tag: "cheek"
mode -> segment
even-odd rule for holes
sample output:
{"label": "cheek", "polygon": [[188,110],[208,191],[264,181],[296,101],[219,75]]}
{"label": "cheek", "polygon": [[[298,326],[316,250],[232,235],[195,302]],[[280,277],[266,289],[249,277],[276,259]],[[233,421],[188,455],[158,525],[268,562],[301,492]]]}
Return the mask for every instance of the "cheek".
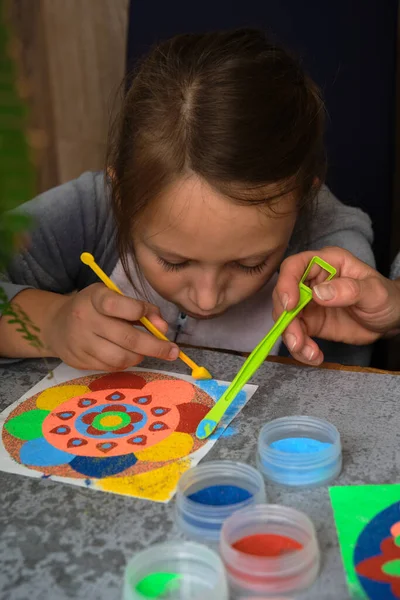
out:
{"label": "cheek", "polygon": [[231,276],[229,282],[229,288],[228,286],[230,301],[237,302],[250,296],[257,292],[270,278],[272,274],[263,274],[253,275],[242,273],[238,273]]}
{"label": "cheek", "polygon": [[258,292],[274,275],[277,271],[281,263],[285,251],[281,251],[275,256],[271,258],[271,264],[261,273],[253,275],[238,271],[231,273],[229,285],[229,294],[231,302],[238,302]]}

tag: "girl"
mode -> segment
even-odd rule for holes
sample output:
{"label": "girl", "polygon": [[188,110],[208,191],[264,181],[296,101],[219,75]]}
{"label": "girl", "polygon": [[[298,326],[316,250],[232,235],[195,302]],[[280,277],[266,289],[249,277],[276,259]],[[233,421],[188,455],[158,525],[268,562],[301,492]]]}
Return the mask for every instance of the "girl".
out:
{"label": "girl", "polygon": [[[45,348],[39,354],[58,357],[73,367],[84,369],[115,370],[137,364],[145,356],[176,360],[179,342],[250,352],[272,325],[272,293],[277,271],[285,255],[334,244],[347,248],[369,264],[373,264],[371,222],[360,210],[344,206],[322,185],[325,169],[323,141],[324,107],[318,89],[293,57],[267,40],[263,32],[247,30],[180,36],[155,47],[139,68],[126,95],[118,123],[112,132],[106,174],[90,173],[46,193],[26,205],[23,210],[35,219],[29,247],[14,258],[8,269],[6,291],[39,328]],[[40,352],[29,345],[5,318],[0,318],[0,356],[8,359],[37,356]],[[122,297],[106,289],[79,259],[82,251],[89,251],[128,297]],[[171,342],[160,341],[132,324],[144,315],[170,336]],[[332,344],[326,358],[346,360]],[[368,352],[356,359],[352,348],[349,361],[368,362]],[[311,361],[316,350],[309,345],[303,350]]]}

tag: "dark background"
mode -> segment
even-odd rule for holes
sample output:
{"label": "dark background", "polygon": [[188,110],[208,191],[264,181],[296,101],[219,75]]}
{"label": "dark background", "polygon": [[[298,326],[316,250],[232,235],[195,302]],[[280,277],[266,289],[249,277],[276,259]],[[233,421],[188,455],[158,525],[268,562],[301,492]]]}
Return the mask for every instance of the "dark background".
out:
{"label": "dark background", "polygon": [[[397,0],[339,0],[335,1],[303,0],[249,0],[237,2],[225,0],[206,0],[196,3],[186,0],[163,1],[131,0],[128,24],[128,70],[132,68],[139,57],[157,40],[167,38],[179,33],[252,26],[266,30],[279,42],[302,57],[307,70],[323,89],[329,115],[329,121],[326,140],[329,160],[328,183],[335,194],[344,202],[359,206],[368,212],[373,220],[375,233],[375,251],[379,268],[387,274],[391,258],[390,243],[392,231],[394,166],[395,162],[395,92],[397,9]],[[395,237],[391,245],[397,250],[400,243]]]}

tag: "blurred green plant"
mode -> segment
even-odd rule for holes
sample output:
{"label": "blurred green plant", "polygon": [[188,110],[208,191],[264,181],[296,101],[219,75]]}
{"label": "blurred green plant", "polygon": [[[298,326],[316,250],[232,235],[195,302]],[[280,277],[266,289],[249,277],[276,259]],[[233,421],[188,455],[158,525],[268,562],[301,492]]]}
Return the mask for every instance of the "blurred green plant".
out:
{"label": "blurred green plant", "polygon": [[[4,272],[24,233],[29,229],[30,221],[28,217],[15,210],[18,206],[34,196],[35,186],[35,173],[31,158],[31,150],[27,136],[27,120],[28,108],[18,92],[18,82],[17,71],[14,58],[18,44],[13,39],[5,14],[5,0],[0,0],[0,273]],[[33,346],[38,349],[44,347],[38,335],[39,330],[31,321],[26,313],[15,303],[9,303],[4,289],[0,285],[0,313],[9,318],[9,322],[15,325],[19,333]]]}

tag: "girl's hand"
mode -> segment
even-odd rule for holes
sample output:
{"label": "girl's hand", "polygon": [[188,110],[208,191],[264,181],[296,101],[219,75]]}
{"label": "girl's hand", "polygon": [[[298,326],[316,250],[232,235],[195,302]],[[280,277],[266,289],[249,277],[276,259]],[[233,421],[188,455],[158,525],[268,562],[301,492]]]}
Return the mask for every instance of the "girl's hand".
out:
{"label": "girl's hand", "polygon": [[139,363],[146,356],[169,360],[174,360],[178,357],[179,349],[175,344],[158,339],[151,334],[140,330],[133,326],[144,315],[159,329],[165,334],[168,328],[167,323],[161,318],[158,308],[153,305],[127,297],[122,296],[108,289],[102,284],[98,283],[90,286],[75,295],[62,298],[48,319],[42,333],[46,344],[49,348],[52,356],[57,356],[74,368],[114,371],[121,370]]}
{"label": "girl's hand", "polygon": [[370,344],[389,331],[400,326],[400,280],[392,281],[387,279],[344,249],[333,247],[329,247],[317,252],[304,252],[286,259],[281,266],[279,277],[273,294],[274,316],[276,320],[284,309],[291,310],[296,306],[299,298],[298,285],[310,261],[316,254],[337,269],[337,274],[331,282],[323,283],[328,275],[316,265],[311,272],[307,283],[313,290],[313,300],[300,314],[286,330],[283,339],[293,357],[300,361],[315,365],[320,364],[323,360],[323,354],[316,343],[311,339],[313,337],[359,345]]}

